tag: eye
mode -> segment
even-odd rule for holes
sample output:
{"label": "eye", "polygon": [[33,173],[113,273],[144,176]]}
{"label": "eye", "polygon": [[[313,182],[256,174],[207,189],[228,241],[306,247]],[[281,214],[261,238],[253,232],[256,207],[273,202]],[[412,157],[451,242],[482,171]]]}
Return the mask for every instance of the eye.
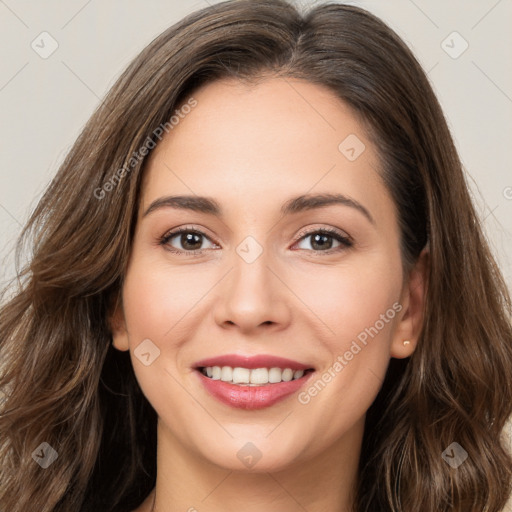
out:
{"label": "eye", "polygon": [[[311,249],[307,247],[298,247],[301,249],[306,250],[313,250],[313,252],[330,254],[334,252],[338,252],[354,245],[349,237],[334,229],[322,228],[324,229],[318,229],[307,232],[302,232],[299,236],[299,243],[303,242],[310,238],[310,244]],[[336,242],[338,245],[333,247]]]}
{"label": "eye", "polygon": [[[159,243],[171,252],[178,254],[184,254],[188,256],[201,256],[206,248],[202,247],[205,240],[210,240],[206,234],[196,229],[188,227],[182,227],[166,233],[160,240]],[[323,228],[299,233],[297,245],[311,238],[310,247],[299,247],[299,249],[312,251],[316,253],[332,254],[334,252],[338,252],[350,247],[354,244],[349,237],[334,229]],[[210,241],[211,248],[218,248],[218,245]],[[177,248],[175,244],[180,245]]]}
{"label": "eye", "polygon": [[[160,244],[166,247],[167,250],[174,253],[192,255],[198,255],[202,254],[203,250],[202,246],[205,239],[208,240],[210,239],[202,232],[196,229],[186,227],[182,227],[166,233],[160,240]],[[214,248],[218,246],[212,242],[210,242]],[[182,247],[177,247],[173,244],[177,244]]]}

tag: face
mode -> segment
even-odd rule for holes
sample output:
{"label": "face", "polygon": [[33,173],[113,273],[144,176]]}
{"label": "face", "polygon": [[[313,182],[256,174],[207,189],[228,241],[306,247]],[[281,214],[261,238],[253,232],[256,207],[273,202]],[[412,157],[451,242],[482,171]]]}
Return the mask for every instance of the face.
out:
{"label": "face", "polygon": [[[120,350],[130,350],[133,366],[141,388],[159,416],[161,433],[199,458],[225,468],[242,469],[239,449],[262,454],[255,469],[263,471],[282,469],[332,451],[362,431],[365,415],[381,386],[390,358],[411,356],[418,332],[419,297],[423,289],[417,275],[403,276],[395,205],[380,177],[378,155],[352,111],[329,90],[304,81],[272,78],[251,87],[234,81],[219,81],[205,86],[192,94],[197,103],[166,135],[152,153],[145,172],[136,231],[122,295],[122,307],[114,315],[114,346]],[[170,196],[191,196],[179,201]]]}

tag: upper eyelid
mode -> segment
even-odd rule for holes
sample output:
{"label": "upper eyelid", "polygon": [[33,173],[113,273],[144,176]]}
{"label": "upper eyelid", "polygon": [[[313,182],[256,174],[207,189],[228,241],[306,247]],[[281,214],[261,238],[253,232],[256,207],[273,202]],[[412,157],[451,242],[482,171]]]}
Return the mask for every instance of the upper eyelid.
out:
{"label": "upper eyelid", "polygon": [[351,236],[343,230],[336,228],[328,227],[330,228],[322,227],[316,227],[318,228],[312,227],[314,228],[305,228],[299,232],[295,241],[297,241],[305,237],[313,234],[319,232],[323,232],[328,235],[332,236],[336,235],[343,238],[353,241]]}
{"label": "upper eyelid", "polygon": [[206,238],[213,244],[218,245],[218,243],[211,239],[213,238],[200,229],[186,226],[182,226],[184,227],[179,227],[168,230],[161,238],[161,240],[169,240],[183,233],[187,233],[191,232],[197,234]]}

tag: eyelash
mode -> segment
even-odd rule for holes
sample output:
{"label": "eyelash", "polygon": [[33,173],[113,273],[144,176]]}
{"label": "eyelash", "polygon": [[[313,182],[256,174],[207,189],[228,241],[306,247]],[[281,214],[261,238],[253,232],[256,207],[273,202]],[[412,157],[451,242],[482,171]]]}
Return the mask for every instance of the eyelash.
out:
{"label": "eyelash", "polygon": [[[294,242],[294,245],[304,238],[316,234],[327,235],[338,241],[341,245],[338,247],[326,250],[321,250],[317,251],[305,249],[300,250],[307,250],[314,253],[319,253],[319,255],[329,255],[349,248],[353,246],[352,240],[348,237],[343,235],[337,230],[329,228],[321,228],[319,229],[302,231]],[[199,230],[187,227],[182,227],[167,233],[159,239],[159,245],[166,246],[166,250],[176,254],[184,254],[188,257],[201,256],[205,250],[201,249],[190,251],[179,250],[167,245],[171,239],[180,234],[185,233],[191,233],[199,235],[209,239],[207,235]]]}

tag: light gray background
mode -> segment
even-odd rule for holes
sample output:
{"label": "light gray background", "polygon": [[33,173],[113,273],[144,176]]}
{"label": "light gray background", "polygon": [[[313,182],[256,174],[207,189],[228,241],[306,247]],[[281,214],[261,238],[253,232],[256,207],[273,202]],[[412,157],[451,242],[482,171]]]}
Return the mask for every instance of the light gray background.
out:
{"label": "light gray background", "polygon": [[[0,81],[0,139],[2,160],[0,170],[0,285],[15,275],[12,251],[17,234],[86,121],[103,96],[132,58],[160,32],[192,11],[215,2],[211,0],[124,0],[74,0],[70,1],[0,0],[0,38],[1,58]],[[362,0],[348,2],[368,9],[382,18],[409,44],[427,72],[443,107],[466,170],[477,207],[493,249],[510,288],[512,289],[512,175],[509,162],[510,147],[512,143],[512,0]],[[31,43],[42,45],[40,33],[47,31],[58,42],[58,49],[45,60],[31,47]],[[457,59],[452,57],[463,48],[464,40],[470,45]],[[455,30],[462,38],[451,35]]]}

